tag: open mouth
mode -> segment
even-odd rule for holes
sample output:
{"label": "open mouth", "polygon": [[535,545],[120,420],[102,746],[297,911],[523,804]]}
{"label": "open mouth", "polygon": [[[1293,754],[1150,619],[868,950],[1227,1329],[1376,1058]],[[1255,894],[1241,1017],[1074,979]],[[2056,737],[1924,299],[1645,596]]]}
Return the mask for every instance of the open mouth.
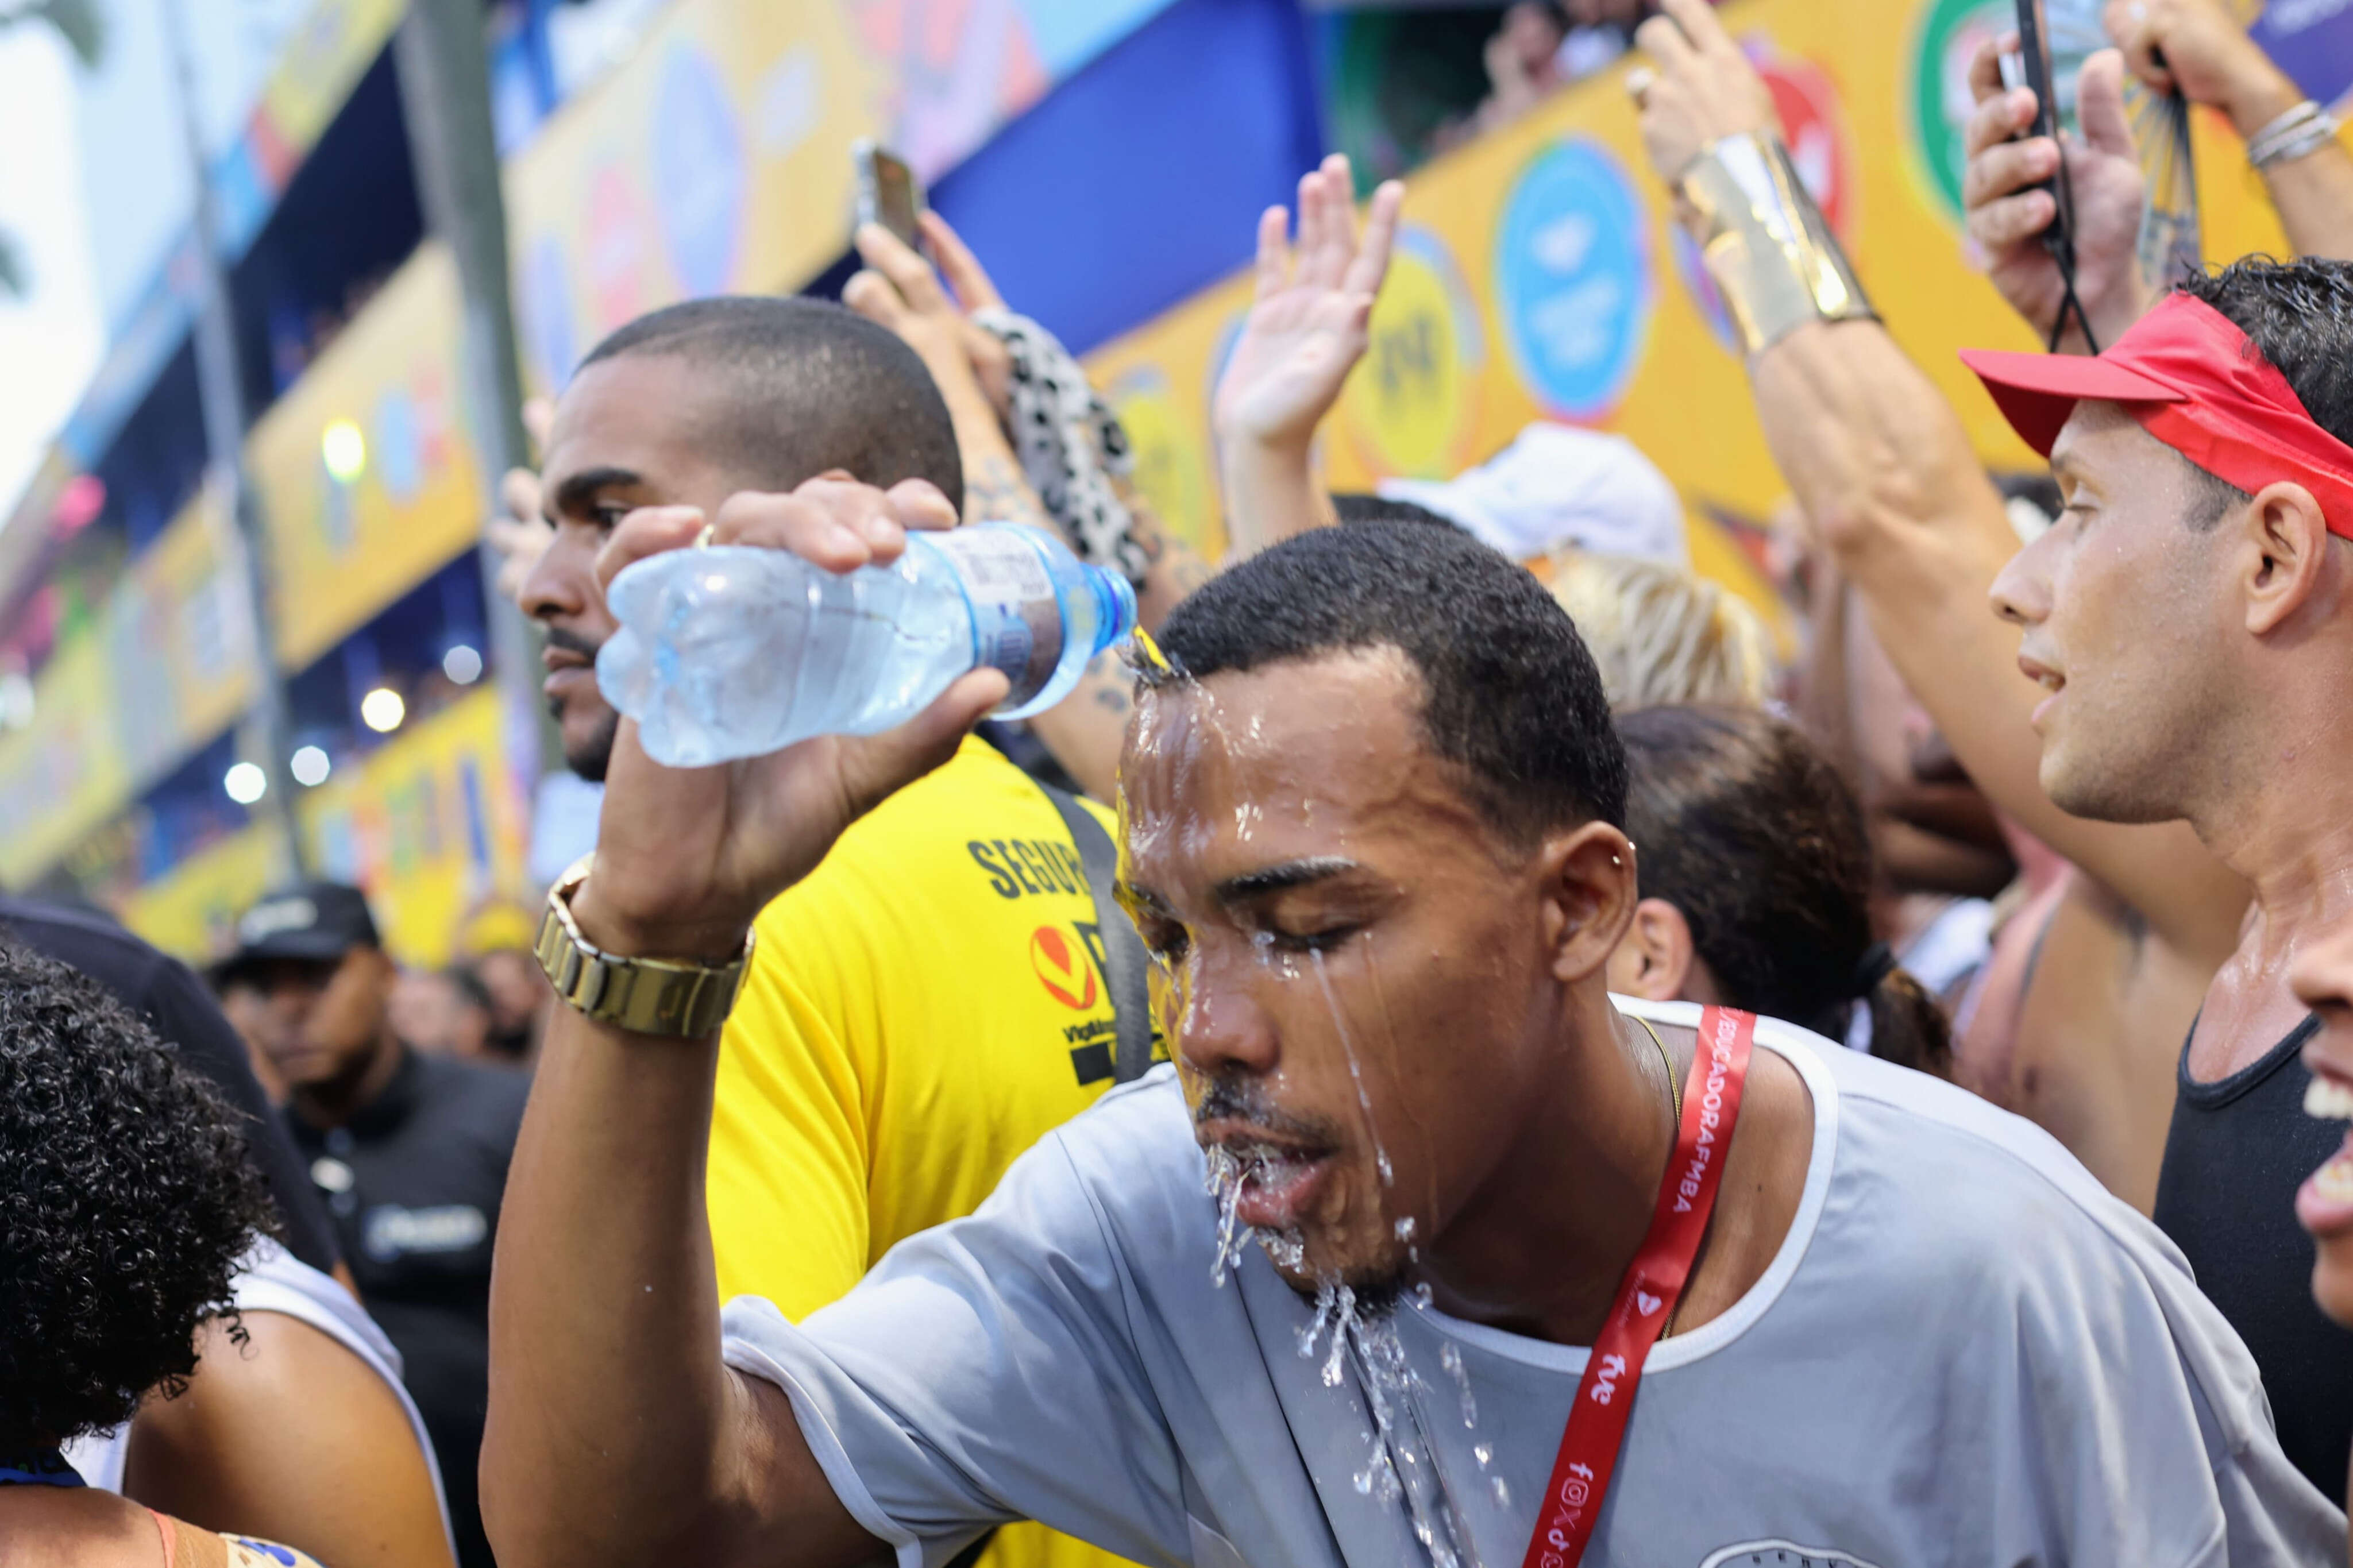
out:
{"label": "open mouth", "polygon": [[[2316,1236],[2328,1236],[2353,1228],[2353,1129],[2349,1129],[2344,1142],[2334,1155],[2311,1174],[2299,1189],[2296,1199],[2297,1216],[2304,1228]],[[2353,1121],[2353,1083],[2316,1064],[2310,1064],[2314,1072],[2302,1106],[2306,1115],[2326,1121]]]}
{"label": "open mouth", "polygon": [[1204,1147],[1226,1161],[1239,1184],[1234,1215],[1244,1226],[1276,1232],[1292,1230],[1313,1206],[1328,1178],[1335,1158],[1332,1150],[1269,1138],[1261,1130],[1245,1126],[1211,1124],[1199,1130]]}
{"label": "open mouth", "polygon": [[2066,678],[2060,672],[2034,659],[2022,656],[2019,658],[2019,667],[2026,676],[2042,689],[2045,694],[2033,711],[2031,721],[2038,729],[2066,684]]}

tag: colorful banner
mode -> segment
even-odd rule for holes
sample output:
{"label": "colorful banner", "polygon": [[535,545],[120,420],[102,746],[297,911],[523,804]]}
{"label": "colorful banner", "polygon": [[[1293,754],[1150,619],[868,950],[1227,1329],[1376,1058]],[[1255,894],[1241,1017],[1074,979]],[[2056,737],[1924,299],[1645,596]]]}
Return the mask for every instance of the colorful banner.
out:
{"label": "colorful banner", "polygon": [[926,182],[953,167],[1008,121],[1170,0],[853,0],[786,6],[755,0],[678,0],[611,77],[566,108],[507,164],[505,184],[520,331],[528,377],[542,391],[562,386],[580,357],[610,330],[648,310],[684,298],[728,292],[794,290],[831,263],[847,248],[854,207],[850,143],[872,136],[907,158]]}
{"label": "colorful banner", "polygon": [[33,719],[27,727],[0,737],[0,886],[26,886],[119,808],[128,795],[130,776],[121,748],[107,639],[92,632],[68,640],[53,655],[36,679]]}
{"label": "colorful banner", "polygon": [[166,773],[191,751],[213,738],[243,713],[252,689],[254,657],[244,546],[223,499],[209,488],[202,490],[125,574],[109,604],[104,622],[120,743],[133,792]]}
{"label": "colorful banner", "polygon": [[505,182],[521,337],[529,374],[541,388],[560,387],[579,358],[608,331],[649,310],[688,296],[791,289],[831,261],[842,247],[852,211],[851,141],[885,134],[881,105],[893,84],[839,5],[775,5],[743,0],[680,0],[607,81],[565,109],[507,167]]}
{"label": "colorful banner", "polygon": [[225,955],[235,946],[235,921],[272,888],[290,879],[277,832],[258,823],[198,851],[164,876],[142,887],[123,901],[117,913],[126,926],[147,942],[191,964],[202,966]]}
{"label": "colorful banner", "polygon": [[[1430,163],[1412,177],[1391,279],[1373,319],[1370,347],[1324,436],[1324,458],[1334,489],[1366,489],[1383,477],[1448,475],[1496,452],[1531,420],[1546,418],[1619,430],[1636,441],[1683,490],[1695,565],[1765,604],[1770,600],[1756,562],[1757,531],[1786,493],[1767,453],[1722,308],[1643,159],[1620,67],[1564,91],[1525,121]],[[1954,355],[1961,346],[2032,347],[2029,332],[1965,259],[1957,210],[1959,126],[1969,107],[1965,74],[1970,50],[2010,9],[2010,1],[1746,0],[1725,7],[1724,17],[1765,72],[1798,162],[1894,334],[1954,404],[1988,464],[2039,468]],[[1131,427],[1142,486],[1176,529],[1212,553],[1224,548],[1208,426],[1210,391],[1249,303],[1249,279],[1237,276],[1092,356],[1089,363]],[[2201,112],[2194,124],[2209,256],[2284,251],[2284,240],[2226,125]]]}
{"label": "colorful banner", "polygon": [[280,660],[289,671],[302,668],[477,539],[481,506],[476,460],[460,412],[460,304],[454,264],[445,247],[428,240],[257,425],[248,445],[248,460],[270,540],[274,621]]}
{"label": "colorful banner", "polygon": [[301,800],[300,813],[317,874],[365,888],[387,949],[405,964],[440,965],[448,962],[462,927],[475,906],[493,898],[512,897],[522,883],[524,829],[513,793],[506,786],[498,694],[482,689],[408,728],[354,768],[345,770]]}

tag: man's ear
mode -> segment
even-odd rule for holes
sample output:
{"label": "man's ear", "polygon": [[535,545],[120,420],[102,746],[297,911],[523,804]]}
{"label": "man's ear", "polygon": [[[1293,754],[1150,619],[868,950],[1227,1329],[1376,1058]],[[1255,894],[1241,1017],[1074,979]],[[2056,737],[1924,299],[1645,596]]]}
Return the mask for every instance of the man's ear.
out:
{"label": "man's ear", "polygon": [[1625,933],[1608,964],[1610,991],[1659,1002],[1691,998],[1687,994],[1696,960],[1689,924],[1680,910],[1662,899],[1651,898],[1639,900]]}
{"label": "man's ear", "polygon": [[1539,855],[1544,927],[1555,977],[1567,984],[1579,981],[1601,972],[1627,930],[1638,900],[1635,847],[1620,830],[1606,823],[1589,822],[1568,833],[1547,840]]}
{"label": "man's ear", "polygon": [[2254,636],[2269,636],[2317,599],[2325,614],[2342,592],[2341,569],[2321,506],[2306,488],[2290,481],[2276,481],[2259,491],[2238,513],[2245,563],[2242,587],[2246,603],[2246,627]]}

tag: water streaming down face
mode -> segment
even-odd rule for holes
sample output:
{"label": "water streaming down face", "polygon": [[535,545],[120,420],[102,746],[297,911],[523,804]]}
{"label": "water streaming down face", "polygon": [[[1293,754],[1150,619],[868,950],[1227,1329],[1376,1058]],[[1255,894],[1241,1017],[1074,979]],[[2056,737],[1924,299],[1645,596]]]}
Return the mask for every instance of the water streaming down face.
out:
{"label": "water streaming down face", "polygon": [[[1424,1226],[1393,1205],[1400,1172],[1381,1135],[1381,1113],[1401,1075],[1387,996],[1371,994],[1390,1061],[1380,1099],[1342,1004],[1345,988],[1362,994],[1374,947],[1351,942],[1343,982],[1323,950],[1249,927],[1240,963],[1211,947],[1215,909],[1194,903],[1158,962],[1165,1022],[1198,1113],[1222,1122],[1219,1141],[1206,1142],[1204,1174],[1219,1232],[1211,1280],[1221,1287],[1257,1241],[1289,1284],[1313,1300],[1296,1342],[1323,1387],[1340,1393],[1353,1377],[1356,1396],[1334,1411],[1363,1411],[1366,1459],[1352,1478],[1358,1494],[1384,1506],[1399,1507],[1433,1568],[1479,1568],[1480,1557],[1431,1435],[1458,1418],[1474,1434],[1477,1408],[1460,1351],[1447,1345],[1439,1358],[1448,1375],[1433,1384],[1401,1337],[1395,1270],[1411,1281]],[[1276,747],[1255,714],[1221,713],[1217,695],[1186,680],[1150,692],[1140,705],[1130,760],[1149,763],[1140,821],[1123,793],[1131,852],[1157,860],[1147,881],[1162,896],[1214,884],[1219,873],[1199,868],[1283,864],[1303,825],[1332,845],[1332,815],[1315,812],[1320,777],[1293,791],[1230,787],[1250,773],[1233,760]],[[1293,1081],[1282,1025],[1296,1009],[1278,998],[1306,981],[1309,968],[1331,1029],[1324,1061],[1348,1074],[1338,1105],[1353,1104],[1360,1139],[1324,1124],[1325,1155],[1352,1163],[1361,1186],[1327,1183],[1339,1205],[1293,1210],[1312,1224],[1319,1257],[1298,1226],[1262,1230],[1242,1218],[1251,1189],[1281,1183],[1301,1156],[1298,1124],[1284,1119],[1288,1109],[1315,1110],[1318,1067],[1306,1054],[1306,1093]],[[1508,1494],[1489,1470],[1492,1445],[1469,1446],[1496,1506],[1508,1506]],[[1412,1279],[1415,1302],[1430,1306],[1430,1284]],[[1221,1051],[1236,1052],[1231,1074],[1215,1065]],[[1352,856],[1354,843],[1344,841],[1318,852]],[[1252,1142],[1251,1126],[1270,1129],[1269,1142]],[[1409,1105],[1398,1110],[1430,1142]],[[1202,766],[1226,791],[1200,784]],[[1191,1055],[1187,1042],[1207,1045],[1208,1056]]]}

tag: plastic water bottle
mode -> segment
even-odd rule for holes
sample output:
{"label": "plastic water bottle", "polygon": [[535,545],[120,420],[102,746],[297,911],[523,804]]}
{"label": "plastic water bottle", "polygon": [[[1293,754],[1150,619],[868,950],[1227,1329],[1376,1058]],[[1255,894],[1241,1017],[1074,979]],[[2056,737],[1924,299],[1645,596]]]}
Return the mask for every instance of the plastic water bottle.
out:
{"label": "plastic water bottle", "polygon": [[943,532],[913,532],[898,562],[837,575],[782,551],[729,545],[667,552],[632,563],[615,577],[607,598],[621,626],[596,656],[597,686],[616,709],[638,721],[647,753],[666,766],[689,767],[765,754],[821,734],[877,734],[913,718],[966,671],[986,666],[1004,670],[1012,686],[997,716],[1018,719],[1050,707],[1069,694],[1095,654],[1130,636],[1137,621],[1134,589],[1122,574],[1082,563],[1059,541],[1031,527],[991,522]]}

